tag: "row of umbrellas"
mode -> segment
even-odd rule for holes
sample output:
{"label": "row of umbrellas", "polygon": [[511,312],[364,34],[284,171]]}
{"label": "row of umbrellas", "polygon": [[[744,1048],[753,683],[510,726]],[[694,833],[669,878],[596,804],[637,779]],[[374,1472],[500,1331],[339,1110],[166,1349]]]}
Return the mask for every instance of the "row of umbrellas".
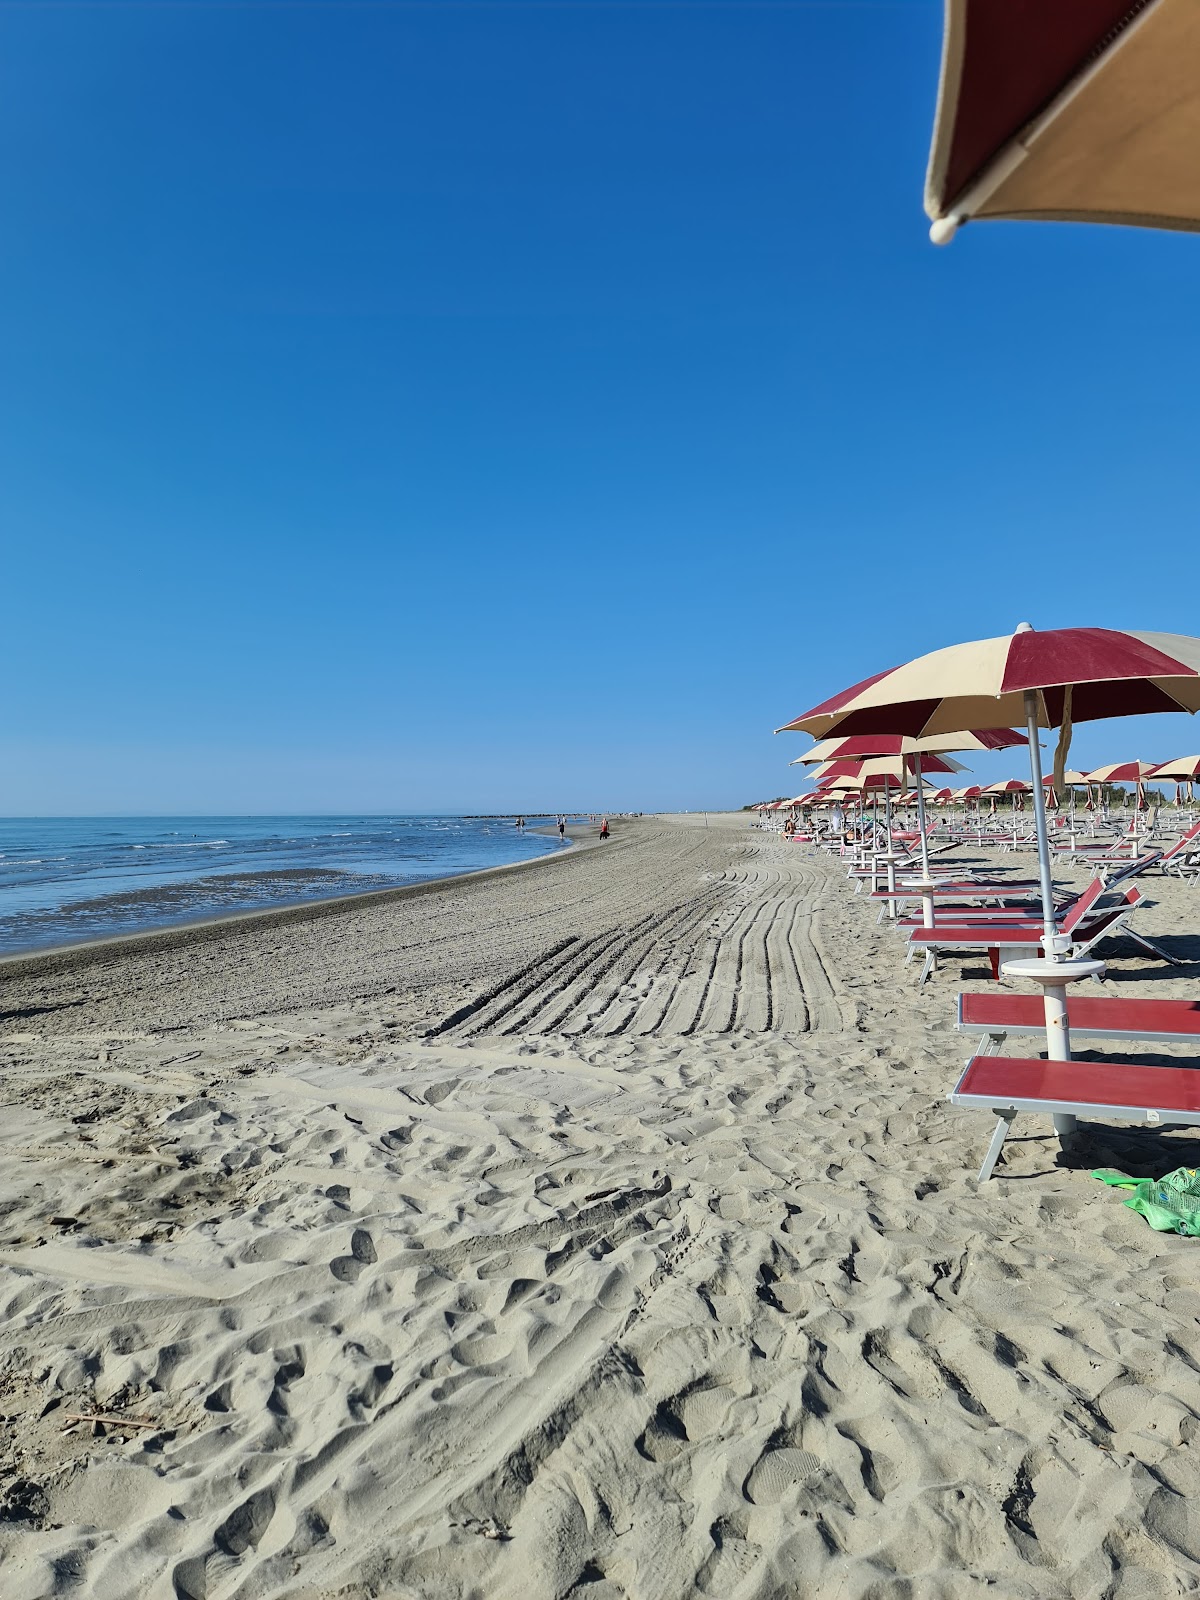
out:
{"label": "row of umbrellas", "polygon": [[[816,764],[811,775],[819,790],[892,787],[906,789],[910,775],[907,757],[861,758],[829,757],[830,749],[863,743],[859,740],[824,741],[790,764]],[[1140,801],[1145,784],[1155,782],[1194,783],[1200,776],[1200,755],[1192,755],[1156,765],[1139,760],[1110,763],[1087,772],[1067,770],[1062,775],[1061,786],[1067,789],[1101,787],[1112,784],[1135,783]],[[970,785],[960,789],[940,789],[934,797],[938,799],[974,799],[982,794],[1029,793],[1032,786],[1017,778],[982,786]],[[922,773],[947,774],[964,770],[958,762],[931,754],[922,759]],[[778,809],[810,800],[811,796],[803,795],[752,807],[756,810]],[[1053,775],[1043,777],[1049,806],[1057,805]],[[1010,743],[1025,743],[1024,737],[1013,735]],[[976,737],[963,733],[962,740]]]}
{"label": "row of umbrellas", "polygon": [[[1043,919],[1043,948],[1050,963],[1063,963],[1070,941],[1057,929],[1039,735],[1042,729],[1060,730],[1055,776],[1062,784],[1073,723],[1172,710],[1194,712],[1200,708],[1200,639],[1169,634],[1094,628],[1068,628],[1039,631],[1023,622],[1011,635],[946,647],[866,678],[804,712],[778,731],[803,731],[820,740],[857,738],[860,753],[898,737],[919,741],[924,748],[912,751],[918,803],[923,809],[922,758],[965,747],[963,741],[989,734],[1017,742],[1010,725],[1022,719],[1030,763]],[[1053,1056],[1062,1048],[1052,1029],[1050,1000],[1047,1001],[1047,1042]],[[928,856],[922,861],[928,883]]]}

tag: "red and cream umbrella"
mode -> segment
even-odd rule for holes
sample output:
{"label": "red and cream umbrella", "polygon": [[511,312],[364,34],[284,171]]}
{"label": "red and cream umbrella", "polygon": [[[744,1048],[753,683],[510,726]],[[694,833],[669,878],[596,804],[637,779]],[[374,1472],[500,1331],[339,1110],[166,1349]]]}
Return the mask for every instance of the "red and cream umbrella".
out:
{"label": "red and cream umbrella", "polygon": [[1180,802],[1182,785],[1187,783],[1189,800],[1193,797],[1193,784],[1200,775],[1200,755],[1176,758],[1155,768],[1150,781],[1173,781],[1176,785],[1176,803]]}
{"label": "red and cream umbrella", "polygon": [[[787,725],[818,738],[888,731],[922,737],[952,728],[1007,727],[1022,715],[1028,735],[1043,908],[1043,946],[1052,962],[1059,964],[1069,943],[1056,924],[1038,735],[1039,727],[1062,729],[1055,766],[1063,766],[1072,722],[1160,711],[1200,709],[1200,639],[1166,633],[1079,628],[1038,631],[1023,623],[1013,634],[945,648],[876,675],[824,701]],[[1069,1054],[1065,999],[1043,978],[1047,1000],[1047,1040],[1051,1058],[1066,1059]]]}
{"label": "red and cream umbrella", "polygon": [[1136,786],[1136,805],[1138,810],[1144,808],[1144,782],[1155,770],[1153,764],[1137,760],[1106,764],[1087,773],[1087,782],[1100,786],[1107,784],[1133,782]]}
{"label": "red and cream umbrella", "polygon": [[947,0],[940,89],[924,199],[935,243],[946,243],[963,222],[975,218],[1109,222],[1191,231],[1200,230],[1200,164],[1195,157],[1200,114],[1200,7],[1192,0]]}
{"label": "red and cream umbrella", "polygon": [[[815,767],[811,778],[820,784],[824,779],[845,777],[866,779],[885,775],[895,780],[895,786],[903,787],[907,780],[904,759],[899,757],[880,757],[860,760],[828,760]],[[924,760],[924,771],[950,775],[965,770],[964,766],[946,756],[929,755]]]}
{"label": "red and cream umbrella", "polygon": [[1011,779],[998,781],[985,787],[983,793],[992,797],[992,813],[996,812],[995,797],[1004,794],[1010,794],[1013,798],[1012,802],[1014,810],[1023,810],[1023,796],[1030,792],[1031,784],[1018,779]]}
{"label": "red and cream umbrella", "polygon": [[790,764],[812,764],[839,759],[861,759],[890,756],[912,758],[921,756],[925,771],[937,770],[923,757],[940,752],[994,751],[1025,745],[1027,736],[1008,729],[962,730],[916,739],[897,734],[865,735],[823,740],[805,754],[794,759]]}

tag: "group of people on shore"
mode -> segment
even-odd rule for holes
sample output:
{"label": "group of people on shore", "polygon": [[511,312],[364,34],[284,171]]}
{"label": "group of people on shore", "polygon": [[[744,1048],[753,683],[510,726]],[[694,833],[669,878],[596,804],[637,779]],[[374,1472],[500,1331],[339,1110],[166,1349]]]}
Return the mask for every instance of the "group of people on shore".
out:
{"label": "group of people on shore", "polygon": [[[601,816],[599,820],[599,839],[606,840],[611,836],[607,816]],[[560,841],[565,843],[566,823],[566,815],[558,815],[555,820]],[[515,827],[522,832],[526,827],[526,818],[522,815],[518,815],[515,819]],[[589,817],[589,822],[594,822],[596,817]]]}

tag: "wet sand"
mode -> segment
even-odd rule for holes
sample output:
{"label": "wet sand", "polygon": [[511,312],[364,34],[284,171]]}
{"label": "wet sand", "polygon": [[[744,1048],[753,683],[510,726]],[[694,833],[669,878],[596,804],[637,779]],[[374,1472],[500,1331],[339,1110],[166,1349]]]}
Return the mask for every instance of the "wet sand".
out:
{"label": "wet sand", "polygon": [[[1183,1132],[1090,1128],[1081,1151],[1064,1157],[1044,1126],[1023,1118],[995,1182],[973,1182],[991,1124],[944,1103],[970,1046],[952,1032],[953,995],[983,967],[949,962],[920,995],[895,939],[830,862],[750,829],[743,817],[621,820],[608,844],[472,879],[0,965],[3,1118],[0,1122],[0,1593],[15,1600],[61,1594],[217,1597],[652,1600],[667,1597],[1167,1596],[1200,1585],[1200,1263],[1194,1242],[1157,1235],[1087,1173],[1100,1164],[1146,1173],[1200,1160],[1200,1143]],[[1200,969],[1197,891],[1154,877],[1140,925],[1188,964],[1165,969],[1119,941],[1107,946],[1109,993],[1192,996]]]}

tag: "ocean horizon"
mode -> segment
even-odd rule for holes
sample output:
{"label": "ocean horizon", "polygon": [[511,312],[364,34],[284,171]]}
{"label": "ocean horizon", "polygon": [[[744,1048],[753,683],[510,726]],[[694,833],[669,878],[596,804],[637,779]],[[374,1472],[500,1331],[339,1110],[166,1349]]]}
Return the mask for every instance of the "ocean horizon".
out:
{"label": "ocean horizon", "polygon": [[[311,816],[184,816],[0,818],[0,955],[12,955],[192,923],[216,917],[397,888],[536,858],[562,849],[557,837],[516,828],[511,815],[329,815]],[[528,820],[535,826],[550,815],[529,813]]]}

